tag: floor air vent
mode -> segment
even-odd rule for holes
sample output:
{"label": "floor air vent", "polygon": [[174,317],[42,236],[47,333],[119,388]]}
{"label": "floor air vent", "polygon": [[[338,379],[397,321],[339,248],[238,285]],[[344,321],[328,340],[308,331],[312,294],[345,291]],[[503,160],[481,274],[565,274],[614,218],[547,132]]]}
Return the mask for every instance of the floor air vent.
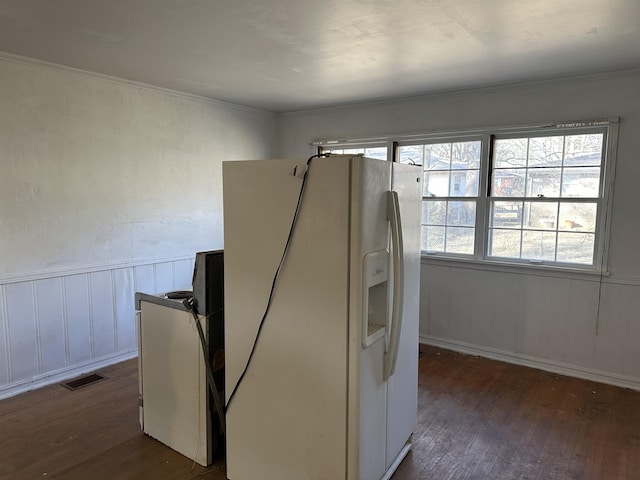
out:
{"label": "floor air vent", "polygon": [[70,390],[76,390],[80,388],[85,387],[92,384],[107,378],[95,373],[82,376],[60,384]]}

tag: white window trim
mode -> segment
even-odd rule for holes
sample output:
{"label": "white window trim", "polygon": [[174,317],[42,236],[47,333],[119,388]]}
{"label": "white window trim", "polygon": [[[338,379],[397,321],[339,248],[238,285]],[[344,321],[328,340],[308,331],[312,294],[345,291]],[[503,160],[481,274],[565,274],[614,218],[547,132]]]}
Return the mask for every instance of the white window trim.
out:
{"label": "white window trim", "polygon": [[[478,197],[467,197],[468,199],[476,198],[476,231],[473,255],[421,251],[422,263],[472,265],[476,268],[512,272],[518,272],[526,269],[543,274],[548,271],[550,275],[566,275],[607,276],[613,195],[619,124],[619,117],[584,121],[560,122],[538,125],[509,126],[416,134],[390,135],[376,137],[360,138],[317,139],[309,143],[312,147],[335,148],[348,148],[387,147],[387,161],[393,161],[395,146],[414,145],[422,142],[435,144],[438,140],[447,141],[482,140],[479,193]],[[592,265],[583,265],[570,263],[535,261],[488,256],[487,251],[490,197],[488,196],[489,186],[490,153],[492,137],[516,137],[520,135],[545,135],[545,130],[553,131],[576,132],[593,129],[591,127],[602,127],[606,132],[606,148],[600,181],[603,194],[598,197],[598,215],[596,221],[594,252],[594,261]]]}

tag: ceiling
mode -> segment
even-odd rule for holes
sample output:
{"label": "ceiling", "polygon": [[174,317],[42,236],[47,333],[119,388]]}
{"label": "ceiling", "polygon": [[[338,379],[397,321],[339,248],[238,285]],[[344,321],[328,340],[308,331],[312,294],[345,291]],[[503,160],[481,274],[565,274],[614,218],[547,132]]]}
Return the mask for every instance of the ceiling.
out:
{"label": "ceiling", "polygon": [[640,0],[15,0],[0,0],[0,51],[203,96],[279,112],[403,96],[455,90],[554,77],[596,73],[640,67]]}

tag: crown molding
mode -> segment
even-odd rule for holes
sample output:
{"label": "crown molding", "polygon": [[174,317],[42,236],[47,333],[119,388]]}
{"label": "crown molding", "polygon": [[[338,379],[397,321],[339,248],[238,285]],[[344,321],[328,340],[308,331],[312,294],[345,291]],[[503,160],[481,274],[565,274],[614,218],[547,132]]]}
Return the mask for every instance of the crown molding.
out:
{"label": "crown molding", "polygon": [[233,110],[265,115],[275,115],[275,113],[270,111],[248,106],[224,101],[213,98],[193,94],[145,83],[85,70],[77,68],[53,63],[33,58],[8,53],[4,52],[0,52],[0,61],[44,68],[95,79],[116,84],[163,94],[169,96],[178,98],[212,105]]}
{"label": "crown molding", "polygon": [[430,92],[426,92],[367,100],[348,102],[319,107],[278,112],[278,117],[286,117],[311,116],[324,113],[329,113],[347,109],[363,109],[391,104],[408,103],[440,97],[455,97],[491,93],[504,90],[513,90],[523,88],[532,88],[547,85],[566,85],[578,81],[592,81],[612,79],[624,76],[631,76],[640,75],[640,67],[631,68],[602,72],[567,75],[560,75],[553,77],[543,77],[535,79],[496,83],[477,87],[449,89],[443,89]]}

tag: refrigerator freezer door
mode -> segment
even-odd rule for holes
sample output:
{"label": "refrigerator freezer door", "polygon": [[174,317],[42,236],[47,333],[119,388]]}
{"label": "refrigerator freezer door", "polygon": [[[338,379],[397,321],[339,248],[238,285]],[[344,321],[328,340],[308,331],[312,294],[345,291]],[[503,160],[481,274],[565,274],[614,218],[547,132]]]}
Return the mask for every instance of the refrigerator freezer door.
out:
{"label": "refrigerator freezer door", "polygon": [[364,349],[361,338],[364,311],[358,298],[365,282],[363,263],[370,253],[388,249],[389,239],[389,223],[387,219],[387,194],[391,187],[391,166],[389,162],[364,158],[353,158],[352,164],[351,209],[351,267],[350,284],[353,297],[350,304],[349,339],[349,447],[348,451],[349,465],[348,480],[379,480],[385,472],[387,389],[387,385],[383,378],[383,368],[386,336],[388,329],[384,327],[384,335]]}
{"label": "refrigerator freezer door", "polygon": [[388,380],[387,447],[387,469],[391,465],[403,449],[415,427],[417,416],[417,379],[418,357],[418,327],[420,284],[420,247],[422,172],[420,167],[393,163],[393,190],[397,192],[403,231],[404,275],[403,316],[398,343],[398,353],[395,372]]}

